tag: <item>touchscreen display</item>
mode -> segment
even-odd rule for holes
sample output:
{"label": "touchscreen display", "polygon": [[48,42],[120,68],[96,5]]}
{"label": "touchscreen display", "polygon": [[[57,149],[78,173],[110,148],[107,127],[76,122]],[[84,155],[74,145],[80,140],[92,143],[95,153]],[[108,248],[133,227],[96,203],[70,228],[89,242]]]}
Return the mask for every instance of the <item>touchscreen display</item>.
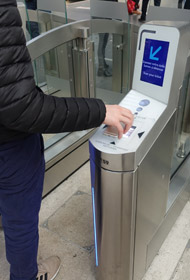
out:
{"label": "touchscreen display", "polygon": [[165,71],[167,60],[169,46],[169,42],[165,41],[156,40],[150,39],[146,39],[145,44],[141,74],[141,81],[142,81],[156,85],[161,87],[163,86]]}

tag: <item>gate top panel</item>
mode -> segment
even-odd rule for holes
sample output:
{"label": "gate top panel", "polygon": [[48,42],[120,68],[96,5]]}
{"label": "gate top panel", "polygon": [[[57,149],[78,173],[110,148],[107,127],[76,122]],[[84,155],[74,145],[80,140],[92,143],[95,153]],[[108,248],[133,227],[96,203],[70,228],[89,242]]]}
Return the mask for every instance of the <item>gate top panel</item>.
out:
{"label": "gate top panel", "polygon": [[60,12],[64,13],[66,9],[65,2],[64,0],[38,0],[37,3],[37,7],[39,10],[54,11]]}
{"label": "gate top panel", "polygon": [[128,21],[128,13],[126,1],[122,2],[103,1],[97,0],[92,0],[90,1],[91,15],[92,17],[107,18],[121,20]]}

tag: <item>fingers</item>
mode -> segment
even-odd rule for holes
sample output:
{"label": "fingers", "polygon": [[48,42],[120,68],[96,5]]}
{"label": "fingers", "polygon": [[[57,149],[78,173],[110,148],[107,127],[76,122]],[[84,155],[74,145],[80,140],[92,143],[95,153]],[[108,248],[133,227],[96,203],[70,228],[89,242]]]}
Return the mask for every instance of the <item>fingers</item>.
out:
{"label": "fingers", "polygon": [[130,128],[132,124],[134,119],[133,114],[132,116],[124,117],[122,116],[120,120],[124,125],[125,126],[129,127]]}
{"label": "fingers", "polygon": [[131,128],[133,121],[132,121],[133,119],[132,117],[132,120],[127,118],[122,118],[122,122],[123,123],[119,122],[116,124],[115,125],[116,129],[117,127],[118,134],[118,138],[120,139],[122,138],[123,134],[127,133],[127,131]]}
{"label": "fingers", "polygon": [[132,113],[129,109],[127,109],[120,107],[122,108],[121,113],[122,120],[121,121],[125,122],[123,123],[127,122],[131,122],[132,123],[134,119],[134,115]]}
{"label": "fingers", "polygon": [[124,134],[129,130],[132,125],[134,120],[134,116],[130,110],[126,111],[125,111],[121,118],[121,122],[122,122],[124,126],[122,127],[124,127],[123,130],[123,134]]}
{"label": "fingers", "polygon": [[134,117],[133,116],[132,112],[128,109],[125,108],[118,105],[106,105],[106,116],[104,121],[104,125],[105,124],[116,127],[116,128],[118,131],[118,138],[121,139],[123,135],[123,133],[126,133],[132,125]]}
{"label": "fingers", "polygon": [[120,140],[123,136],[124,131],[123,127],[120,122],[119,122],[117,126],[116,127],[118,131],[118,137]]}

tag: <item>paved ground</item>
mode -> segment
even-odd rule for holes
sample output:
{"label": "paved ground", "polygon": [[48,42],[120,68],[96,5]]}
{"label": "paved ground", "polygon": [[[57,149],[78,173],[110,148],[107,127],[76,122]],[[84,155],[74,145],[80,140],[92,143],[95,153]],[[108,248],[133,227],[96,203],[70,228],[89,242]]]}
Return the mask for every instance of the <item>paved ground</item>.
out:
{"label": "paved ground", "polygon": [[[95,280],[95,268],[94,245],[93,232],[91,199],[89,163],[87,163],[73,175],[43,200],[40,216],[40,235],[39,256],[40,260],[53,254],[60,255],[62,262],[62,266],[59,274],[55,280]],[[190,273],[189,267],[190,257],[189,243],[190,235],[190,204],[189,201],[168,236],[155,259],[143,279],[144,280],[188,280]],[[0,280],[9,280],[9,266],[6,260],[5,256],[3,232],[0,230]]]}

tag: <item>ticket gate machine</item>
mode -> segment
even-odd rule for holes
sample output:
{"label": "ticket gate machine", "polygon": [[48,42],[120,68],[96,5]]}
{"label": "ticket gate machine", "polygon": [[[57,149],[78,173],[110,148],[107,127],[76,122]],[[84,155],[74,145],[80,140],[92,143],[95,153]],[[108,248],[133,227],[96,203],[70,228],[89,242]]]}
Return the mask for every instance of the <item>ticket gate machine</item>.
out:
{"label": "ticket gate machine", "polygon": [[[186,68],[186,64],[190,49],[189,23],[175,22],[153,23],[142,25],[139,31],[132,89],[119,104],[130,109],[135,117],[133,125],[120,141],[113,128],[102,125],[90,140],[90,152],[92,197],[94,224],[95,249],[97,272],[97,280],[138,280],[142,278],[172,226],[189,198],[190,174],[189,176],[190,158],[186,160],[186,166],[179,168],[180,175],[175,175],[171,181],[171,168],[176,138],[176,126],[178,113],[179,89],[182,84]],[[169,204],[168,200],[174,184],[179,184],[180,181],[181,187],[177,197]],[[179,180],[185,172],[184,180]]]}

